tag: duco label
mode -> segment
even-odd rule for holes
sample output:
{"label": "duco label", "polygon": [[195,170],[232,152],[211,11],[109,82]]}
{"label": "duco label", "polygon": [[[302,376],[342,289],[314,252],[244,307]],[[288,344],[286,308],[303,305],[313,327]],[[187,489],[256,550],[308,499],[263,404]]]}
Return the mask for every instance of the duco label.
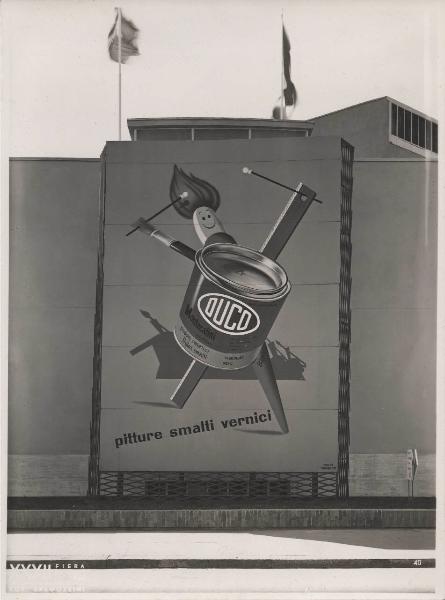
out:
{"label": "duco label", "polygon": [[260,318],[256,311],[240,300],[236,299],[224,294],[216,293],[208,293],[201,296],[198,300],[198,308],[201,315],[206,322],[218,331],[230,335],[246,335],[258,329],[260,322]]}

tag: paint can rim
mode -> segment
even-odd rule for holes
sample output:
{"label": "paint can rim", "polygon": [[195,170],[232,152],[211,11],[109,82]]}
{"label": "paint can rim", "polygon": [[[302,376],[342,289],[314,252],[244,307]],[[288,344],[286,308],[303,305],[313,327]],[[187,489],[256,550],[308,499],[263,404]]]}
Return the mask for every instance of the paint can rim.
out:
{"label": "paint can rim", "polygon": [[[253,249],[235,244],[227,243],[215,243],[202,247],[196,254],[196,264],[204,276],[220,287],[242,298],[248,298],[268,302],[279,299],[283,296],[289,293],[291,286],[286,272],[283,267],[276,262]],[[266,269],[269,273],[271,280],[277,280],[277,285],[268,289],[263,289],[250,285],[246,285],[228,278],[214,270],[207,264],[206,259],[209,255],[217,253],[230,253],[249,262],[250,266],[256,267],[259,263],[263,271]]]}

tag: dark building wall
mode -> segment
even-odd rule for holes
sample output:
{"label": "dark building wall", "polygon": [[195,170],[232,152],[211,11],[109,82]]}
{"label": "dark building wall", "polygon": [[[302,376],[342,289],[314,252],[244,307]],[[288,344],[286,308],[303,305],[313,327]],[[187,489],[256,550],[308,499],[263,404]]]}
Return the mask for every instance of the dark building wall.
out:
{"label": "dark building wall", "polygon": [[[99,162],[58,160],[12,160],[10,181],[11,195],[11,213],[10,311],[11,315],[9,434],[10,452],[19,454],[88,453],[91,404],[92,367],[99,181]],[[352,333],[351,448],[353,452],[396,452],[415,445],[424,452],[434,451],[434,363],[437,202],[437,164],[421,161],[359,161],[354,164],[352,286]],[[313,241],[310,223],[298,233]],[[321,264],[327,259],[321,254],[312,258]],[[235,233],[241,236],[244,230],[241,226]]]}
{"label": "dark building wall", "polygon": [[97,160],[31,159],[12,159],[10,163],[10,324],[9,447],[12,454],[64,454],[88,452],[91,403],[92,365],[98,219],[100,164]]}
{"label": "dark building wall", "polygon": [[328,136],[332,135],[341,136],[355,147],[355,158],[374,158],[407,157],[416,158],[416,154],[389,143],[389,111],[387,98],[381,98],[311,119],[315,125],[311,136]]}
{"label": "dark building wall", "polygon": [[359,161],[354,164],[352,250],[351,439],[351,452],[398,452],[416,446],[422,454],[435,451],[435,356],[437,237],[437,162],[388,160],[384,161]]}

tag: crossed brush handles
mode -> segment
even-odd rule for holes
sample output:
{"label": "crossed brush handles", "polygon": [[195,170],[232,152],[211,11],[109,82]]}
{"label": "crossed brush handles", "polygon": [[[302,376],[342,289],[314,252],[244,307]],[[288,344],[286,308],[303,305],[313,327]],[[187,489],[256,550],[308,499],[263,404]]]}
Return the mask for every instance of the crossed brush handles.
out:
{"label": "crossed brush handles", "polygon": [[[189,192],[183,192],[174,200],[147,219],[139,218],[133,229],[126,234],[127,237],[138,230],[150,236],[155,238],[166,246],[193,261],[195,260],[195,250],[189,246],[179,241],[174,239],[150,224],[152,220],[161,214],[166,210],[181,200],[187,198]],[[252,169],[245,167],[241,170],[244,174],[253,175],[282,187],[298,194],[304,193],[307,189],[302,184],[296,189],[281,183],[275,180],[260,174]],[[322,202],[315,197],[315,193],[307,188],[311,201]]]}
{"label": "crossed brush handles", "polygon": [[[261,174],[247,167],[243,167],[242,171],[244,174],[253,175],[260,178],[275,184],[285,189],[289,190],[293,192],[298,192],[299,190],[284,184]],[[171,202],[147,219],[143,219],[144,223],[148,223],[161,214],[166,210],[181,200],[188,197],[188,192],[182,192],[176,199]],[[126,234],[127,237],[138,230],[142,226],[138,225]],[[314,196],[313,200],[319,203],[323,202],[315,197]]]}

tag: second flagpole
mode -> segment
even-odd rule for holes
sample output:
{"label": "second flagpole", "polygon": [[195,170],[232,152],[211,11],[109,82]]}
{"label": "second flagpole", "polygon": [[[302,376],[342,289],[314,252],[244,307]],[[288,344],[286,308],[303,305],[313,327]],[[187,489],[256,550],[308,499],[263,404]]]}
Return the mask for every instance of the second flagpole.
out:
{"label": "second flagpole", "polygon": [[280,116],[281,120],[284,120],[285,116],[284,90],[285,85],[284,76],[284,50],[283,46],[284,46],[283,42],[284,32],[283,34],[284,28],[284,21],[283,10],[281,13],[281,97],[280,112]]}
{"label": "second flagpole", "polygon": [[122,91],[121,78],[122,49],[122,13],[120,8],[117,8],[118,14],[118,62],[119,66],[118,87],[118,120],[119,118],[118,129],[119,141],[121,141],[121,123],[122,119],[121,114],[122,110],[121,95]]}

